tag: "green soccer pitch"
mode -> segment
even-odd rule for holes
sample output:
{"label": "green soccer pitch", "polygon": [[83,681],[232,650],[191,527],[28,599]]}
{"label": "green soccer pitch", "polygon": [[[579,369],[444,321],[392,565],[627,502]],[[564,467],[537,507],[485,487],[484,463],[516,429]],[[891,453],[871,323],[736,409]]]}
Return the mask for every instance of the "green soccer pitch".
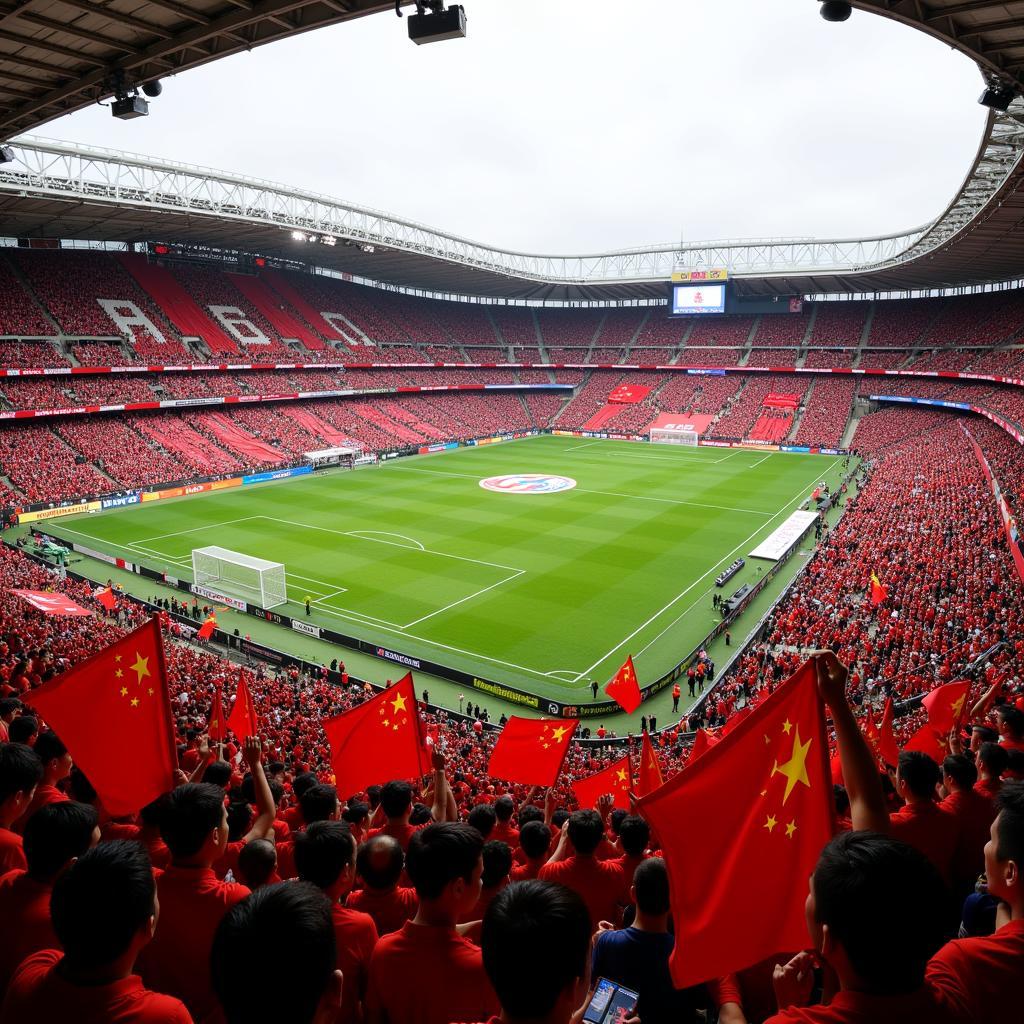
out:
{"label": "green soccer pitch", "polygon": [[[312,598],[311,622],[396,650],[566,702],[590,700],[590,679],[603,684],[631,653],[642,686],[661,676],[699,643],[716,621],[711,605],[716,575],[778,527],[822,481],[839,484],[842,458],[738,449],[690,448],[543,435],[509,443],[396,460],[374,467],[118,509],[44,524],[47,532],[190,580],[192,550],[212,544],[286,565],[290,604],[277,610],[304,619],[303,599]],[[573,479],[577,486],[553,493],[504,493],[481,488],[483,478],[519,474],[559,475]],[[754,561],[720,593],[727,593],[772,563]]]}

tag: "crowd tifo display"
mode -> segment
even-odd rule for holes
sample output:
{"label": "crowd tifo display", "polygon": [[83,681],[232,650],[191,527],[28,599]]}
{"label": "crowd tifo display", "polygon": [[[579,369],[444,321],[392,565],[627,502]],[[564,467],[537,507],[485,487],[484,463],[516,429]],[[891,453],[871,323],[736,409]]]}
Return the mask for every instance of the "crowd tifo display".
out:
{"label": "crowd tifo display", "polygon": [[[414,680],[357,680],[342,664],[244,667],[196,644],[196,626],[210,615],[200,598],[164,609],[65,577],[16,544],[0,544],[0,1021],[23,1021],[59,961],[67,1012],[82,987],[132,1003],[145,1020],[237,1022],[284,1004],[253,976],[289,990],[284,1019],[413,1024],[539,1019],[536,1001],[585,996],[590,972],[637,994],[640,1022],[827,1020],[1014,1020],[1024,959],[1024,599],[989,473],[1015,516],[1020,513],[1024,297],[1016,291],[946,299],[806,304],[800,314],[670,320],[661,306],[554,310],[438,302],[317,276],[272,270],[255,277],[149,264],[139,253],[0,251],[0,370],[0,454],[0,504],[9,509],[295,464],[308,451],[341,445],[376,454],[547,428],[641,438],[661,413],[709,417],[703,441],[853,450],[862,458],[843,508],[757,634],[697,706],[630,737],[572,738],[575,723],[521,720],[509,731],[501,706],[441,709]],[[785,372],[798,370],[899,369],[998,375],[1001,380]],[[868,402],[871,395],[962,404],[966,409]],[[729,805],[730,777],[751,782],[750,807]],[[696,880],[686,870],[709,850],[715,863]],[[99,405],[146,405],[107,413]]]}

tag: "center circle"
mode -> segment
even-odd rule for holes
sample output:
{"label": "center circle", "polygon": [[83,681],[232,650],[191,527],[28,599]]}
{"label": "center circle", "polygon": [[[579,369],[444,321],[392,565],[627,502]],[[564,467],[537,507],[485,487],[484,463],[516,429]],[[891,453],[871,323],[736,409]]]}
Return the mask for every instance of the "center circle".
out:
{"label": "center circle", "polygon": [[544,474],[515,474],[488,477],[479,481],[479,486],[487,490],[501,493],[522,494],[549,494],[569,490],[577,486],[577,481],[569,477]]}

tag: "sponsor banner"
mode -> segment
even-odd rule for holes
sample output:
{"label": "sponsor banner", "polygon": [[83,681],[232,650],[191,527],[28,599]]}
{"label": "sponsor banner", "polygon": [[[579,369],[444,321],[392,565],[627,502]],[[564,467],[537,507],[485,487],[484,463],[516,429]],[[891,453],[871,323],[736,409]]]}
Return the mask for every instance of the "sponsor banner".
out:
{"label": "sponsor banner", "polygon": [[250,640],[242,639],[239,645],[240,650],[276,664],[285,664],[286,658],[282,653],[267,647],[254,643]]}
{"label": "sponsor banner", "polygon": [[197,596],[206,598],[242,612],[246,611],[248,606],[246,602],[221,592],[193,582],[188,588],[191,593]]}
{"label": "sponsor banner", "polygon": [[247,485],[264,482],[289,478],[295,476],[306,475],[313,472],[313,467],[308,465],[293,468],[263,472],[244,476],[240,479],[243,485]]}
{"label": "sponsor banner", "polygon": [[674,271],[671,278],[673,282],[727,281],[728,277],[728,272],[727,268],[711,268],[707,269]]}
{"label": "sponsor banner", "polygon": [[242,486],[242,477],[235,477],[217,481],[211,481],[208,488],[212,491],[232,488]]}
{"label": "sponsor banner", "polygon": [[685,372],[690,375],[703,375],[726,376],[726,370],[721,368],[702,368],[686,367]]}
{"label": "sponsor banner", "polygon": [[779,447],[779,451],[791,453],[808,453],[812,450],[807,446],[798,446],[784,445]]}
{"label": "sponsor banner", "polygon": [[446,443],[437,443],[427,446],[423,446],[418,449],[418,454],[426,454],[439,452],[447,450],[457,449],[459,446],[458,442],[450,442]]}
{"label": "sponsor banner", "polygon": [[403,666],[419,670],[421,667],[421,660],[381,647],[377,647],[374,651],[377,657],[394,662]]}
{"label": "sponsor banner", "polygon": [[[507,685],[496,683],[473,676],[471,684],[474,689],[487,693],[511,703],[539,710],[541,706],[541,699],[537,696]],[[561,705],[551,701],[548,705],[548,713],[561,714]]]}
{"label": "sponsor banner", "polygon": [[832,456],[837,456],[845,454],[845,450],[841,450],[829,448],[822,448],[818,450],[820,454]]}
{"label": "sponsor banner", "polygon": [[[110,555],[91,548],[76,542],[70,542],[72,550],[90,557],[116,566],[120,560]],[[70,543],[66,541],[62,543]]]}
{"label": "sponsor banner", "polygon": [[100,510],[100,501],[89,501],[61,507],[20,513],[18,515],[19,524],[38,522],[88,512]]}
{"label": "sponsor banner", "polygon": [[729,448],[733,447],[732,442],[700,439],[699,443],[701,447],[712,447]]}
{"label": "sponsor banner", "polygon": [[869,395],[869,400],[875,401],[896,402],[907,404],[924,405],[935,407],[950,408],[965,411],[974,411],[972,406],[968,403],[954,402],[942,400],[903,396],[877,395]]}
{"label": "sponsor banner", "polygon": [[139,503],[141,499],[139,492],[132,492],[132,493],[116,497],[101,499],[101,507],[104,509],[120,507]]}
{"label": "sponsor banner", "polygon": [[750,557],[776,561],[782,559],[818,518],[818,512],[798,510],[790,515],[781,525],[750,553]]}
{"label": "sponsor banner", "polygon": [[291,619],[291,627],[294,631],[319,639],[321,635],[321,631],[319,626],[296,619]]}
{"label": "sponsor banner", "polygon": [[734,447],[766,451],[779,451],[779,445],[763,441],[747,440],[734,445]]}

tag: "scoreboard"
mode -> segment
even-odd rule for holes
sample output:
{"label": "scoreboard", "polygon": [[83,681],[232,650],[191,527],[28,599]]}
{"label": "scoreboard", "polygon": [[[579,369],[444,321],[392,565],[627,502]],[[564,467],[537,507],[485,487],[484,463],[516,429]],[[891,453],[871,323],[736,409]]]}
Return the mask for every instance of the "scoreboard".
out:
{"label": "scoreboard", "polygon": [[709,269],[677,271],[673,273],[669,297],[670,315],[675,316],[702,314],[721,314],[725,312],[728,286],[728,271],[722,267]]}

